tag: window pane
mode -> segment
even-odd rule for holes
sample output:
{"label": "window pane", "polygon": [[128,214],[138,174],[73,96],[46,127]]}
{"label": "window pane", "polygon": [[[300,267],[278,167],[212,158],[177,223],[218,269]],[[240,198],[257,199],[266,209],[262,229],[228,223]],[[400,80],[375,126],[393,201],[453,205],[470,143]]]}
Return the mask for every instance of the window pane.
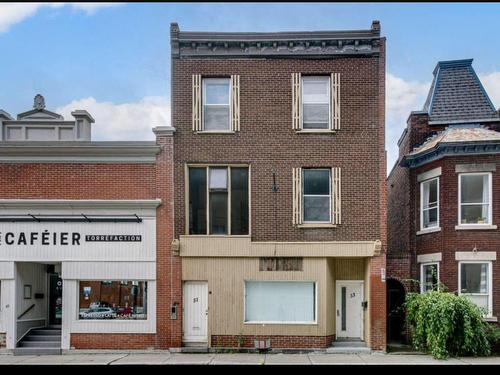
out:
{"label": "window pane", "polygon": [[461,263],[461,293],[488,293],[488,263]]}
{"label": "window pane", "polygon": [[438,275],[437,265],[435,264],[431,264],[429,265],[424,265],[422,266],[423,276],[422,282],[423,282],[422,288],[424,293],[425,292],[431,290],[437,285],[438,281],[437,275]]}
{"label": "window pane", "polygon": [[302,89],[302,103],[329,103],[329,77],[324,77],[302,77],[303,84]]}
{"label": "window pane", "polygon": [[248,234],[249,213],[248,196],[248,168],[231,168],[231,231],[233,235],[239,235]]}
{"label": "window pane", "polygon": [[329,125],[329,104],[303,104],[303,129],[327,129]]}
{"label": "window pane", "polygon": [[147,319],[147,281],[108,281],[104,282],[98,281],[79,281],[79,287],[80,291],[79,296],[79,319],[84,320],[106,319],[127,320],[143,320]]}
{"label": "window pane", "polygon": [[488,295],[466,295],[466,297],[478,306],[487,310],[488,310],[489,305],[488,303],[489,299]]}
{"label": "window pane", "polygon": [[223,167],[225,168],[210,168],[210,189],[227,189],[227,168]]}
{"label": "window pane", "polygon": [[208,106],[204,106],[204,130],[229,130],[229,106],[214,107]]}
{"label": "window pane", "polygon": [[461,203],[488,203],[489,196],[488,187],[488,175],[461,175]]}
{"label": "window pane", "polygon": [[304,169],[303,172],[303,187],[305,195],[330,195],[330,170],[324,169]]}
{"label": "window pane", "polygon": [[229,105],[229,79],[205,79],[204,81],[205,89],[204,104],[224,104]]}
{"label": "window pane", "polygon": [[434,208],[423,211],[423,226],[424,228],[428,228],[437,226],[438,213],[438,209],[437,208]]}
{"label": "window pane", "polygon": [[315,284],[311,282],[262,282],[253,281],[245,283],[245,321],[284,322],[311,322],[315,321]]}
{"label": "window pane", "polygon": [[330,222],[330,203],[329,196],[304,196],[304,221],[307,222],[317,221],[322,222]]}
{"label": "window pane", "polygon": [[206,168],[189,168],[189,234],[207,234],[206,221]]}
{"label": "window pane", "polygon": [[487,204],[483,205],[461,205],[461,224],[483,224],[487,223],[489,219],[488,210],[488,205]]}
{"label": "window pane", "polygon": [[210,234],[227,234],[228,214],[228,197],[227,192],[211,192],[209,206],[210,204]]}

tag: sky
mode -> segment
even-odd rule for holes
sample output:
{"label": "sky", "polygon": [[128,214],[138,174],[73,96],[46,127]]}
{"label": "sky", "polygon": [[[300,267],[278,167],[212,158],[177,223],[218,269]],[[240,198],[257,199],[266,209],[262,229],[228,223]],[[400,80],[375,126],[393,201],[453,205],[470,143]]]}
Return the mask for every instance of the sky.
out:
{"label": "sky", "polygon": [[381,20],[382,35],[387,38],[386,103],[386,148],[388,152],[388,171],[397,159],[397,142],[411,110],[421,110],[432,79],[432,72],[437,62],[443,60],[474,58],[473,65],[496,108],[500,107],[500,49],[498,45],[498,28],[500,4],[446,3],[345,3],[308,3],[108,3],[0,3],[0,108],[13,115],[31,109],[34,96],[38,93],[44,95],[47,107],[71,119],[70,112],[76,109],[87,109],[96,120],[93,130],[93,140],[153,140],[152,126],[170,125],[170,63],[169,24],[177,21],[182,31],[303,31],[347,29],[369,29],[373,20]]}

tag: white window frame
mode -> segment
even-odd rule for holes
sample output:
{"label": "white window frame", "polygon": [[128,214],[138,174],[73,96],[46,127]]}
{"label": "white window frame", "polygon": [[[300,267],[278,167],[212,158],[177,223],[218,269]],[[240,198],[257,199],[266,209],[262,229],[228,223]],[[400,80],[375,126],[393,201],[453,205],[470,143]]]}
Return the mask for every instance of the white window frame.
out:
{"label": "white window frame", "polygon": [[[301,184],[302,204],[302,220],[303,224],[332,224],[332,173],[331,168],[302,168]],[[304,171],[308,170],[327,170],[329,173],[329,205],[328,203],[329,211],[329,221],[306,221],[304,216],[305,214],[305,196],[312,197],[325,197],[325,195],[309,194],[305,194],[304,183],[305,183],[304,172]]]}
{"label": "white window frame", "polygon": [[[212,132],[216,133],[225,132],[231,132],[231,102],[232,98],[231,87],[231,78],[212,78],[208,77],[206,78],[202,78],[202,110],[201,119],[203,132]],[[205,106],[214,107],[224,108],[227,106],[229,113],[228,118],[227,129],[207,130],[205,124]],[[208,104],[205,102],[207,97],[206,92],[207,81],[208,83],[212,82],[215,83],[219,82],[221,83],[223,82],[228,84],[228,104]]]}
{"label": "white window frame", "polygon": [[[331,110],[332,112],[331,103],[331,77],[324,75],[307,75],[301,77],[301,85],[300,89],[301,89],[300,101],[301,117],[300,122],[301,130],[309,132],[331,132]],[[325,79],[329,82],[327,83],[328,91],[328,124],[327,128],[321,129],[307,128],[306,130],[304,127],[304,105],[303,101],[304,83],[309,79],[321,79],[319,78]],[[306,104],[324,104],[326,103],[320,102],[310,102]]]}
{"label": "white window frame", "polygon": [[475,261],[470,260],[465,261],[458,261],[458,294],[466,296],[468,295],[477,296],[483,296],[487,294],[481,293],[462,293],[461,284],[461,264],[487,264],[488,266],[487,270],[488,274],[487,278],[488,282],[488,310],[487,314],[484,318],[491,318],[493,315],[493,277],[492,272],[493,270],[491,261]]}
{"label": "white window frame", "polygon": [[[311,280],[254,280],[256,279],[248,280],[246,279],[242,281],[244,282],[243,289],[243,323],[250,325],[261,324],[284,325],[318,325],[318,282]],[[314,311],[314,321],[246,321],[246,287],[247,282],[259,282],[278,283],[283,282],[306,283],[310,283],[314,284],[314,304],[315,302]]]}
{"label": "white window frame", "polygon": [[425,266],[430,266],[435,265],[437,270],[437,290],[439,290],[440,278],[440,262],[426,262],[420,264],[420,293],[426,293],[426,291],[424,291],[425,278],[423,277],[425,276],[424,269]]}
{"label": "white window frame", "polygon": [[[430,231],[435,229],[440,228],[440,184],[439,177],[429,179],[420,182],[420,231]],[[435,226],[424,227],[424,185],[429,183],[435,180],[437,181],[437,199],[436,203],[437,213],[437,221]],[[425,209],[427,212],[435,207]]]}
{"label": "white window frame", "polygon": [[[482,226],[492,226],[492,206],[493,202],[492,195],[492,172],[475,172],[473,173],[459,173],[458,176],[458,227],[465,228],[472,228]],[[488,216],[487,218],[488,222],[484,223],[466,223],[462,224],[461,209],[463,205],[479,205],[479,203],[461,203],[461,194],[462,176],[466,175],[488,175],[488,183],[489,191],[488,200],[489,198],[488,207]],[[484,201],[482,204],[485,205]]]}

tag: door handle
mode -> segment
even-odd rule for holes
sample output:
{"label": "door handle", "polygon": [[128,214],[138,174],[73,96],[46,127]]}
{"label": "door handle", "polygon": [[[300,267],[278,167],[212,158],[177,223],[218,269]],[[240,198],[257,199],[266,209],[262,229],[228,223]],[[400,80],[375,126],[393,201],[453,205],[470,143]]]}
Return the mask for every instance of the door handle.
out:
{"label": "door handle", "polygon": [[337,316],[340,316],[340,312],[338,308],[337,311]]}

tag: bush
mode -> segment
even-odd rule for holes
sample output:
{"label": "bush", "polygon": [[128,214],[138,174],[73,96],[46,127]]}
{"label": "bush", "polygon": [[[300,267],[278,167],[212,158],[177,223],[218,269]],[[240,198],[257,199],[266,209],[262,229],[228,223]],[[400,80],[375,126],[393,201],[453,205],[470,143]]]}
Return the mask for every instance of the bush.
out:
{"label": "bush", "polygon": [[487,340],[489,341],[491,349],[492,352],[499,353],[500,351],[500,329],[497,325],[493,324],[489,324],[487,327],[486,334]]}
{"label": "bush", "polygon": [[490,344],[487,333],[489,329],[488,324],[482,318],[485,312],[463,296],[459,296],[441,291],[430,291],[424,294],[414,293],[408,293],[404,304],[406,311],[406,323],[410,332],[412,345],[417,350],[427,352],[439,359],[444,359],[450,356],[485,356],[490,355]]}

